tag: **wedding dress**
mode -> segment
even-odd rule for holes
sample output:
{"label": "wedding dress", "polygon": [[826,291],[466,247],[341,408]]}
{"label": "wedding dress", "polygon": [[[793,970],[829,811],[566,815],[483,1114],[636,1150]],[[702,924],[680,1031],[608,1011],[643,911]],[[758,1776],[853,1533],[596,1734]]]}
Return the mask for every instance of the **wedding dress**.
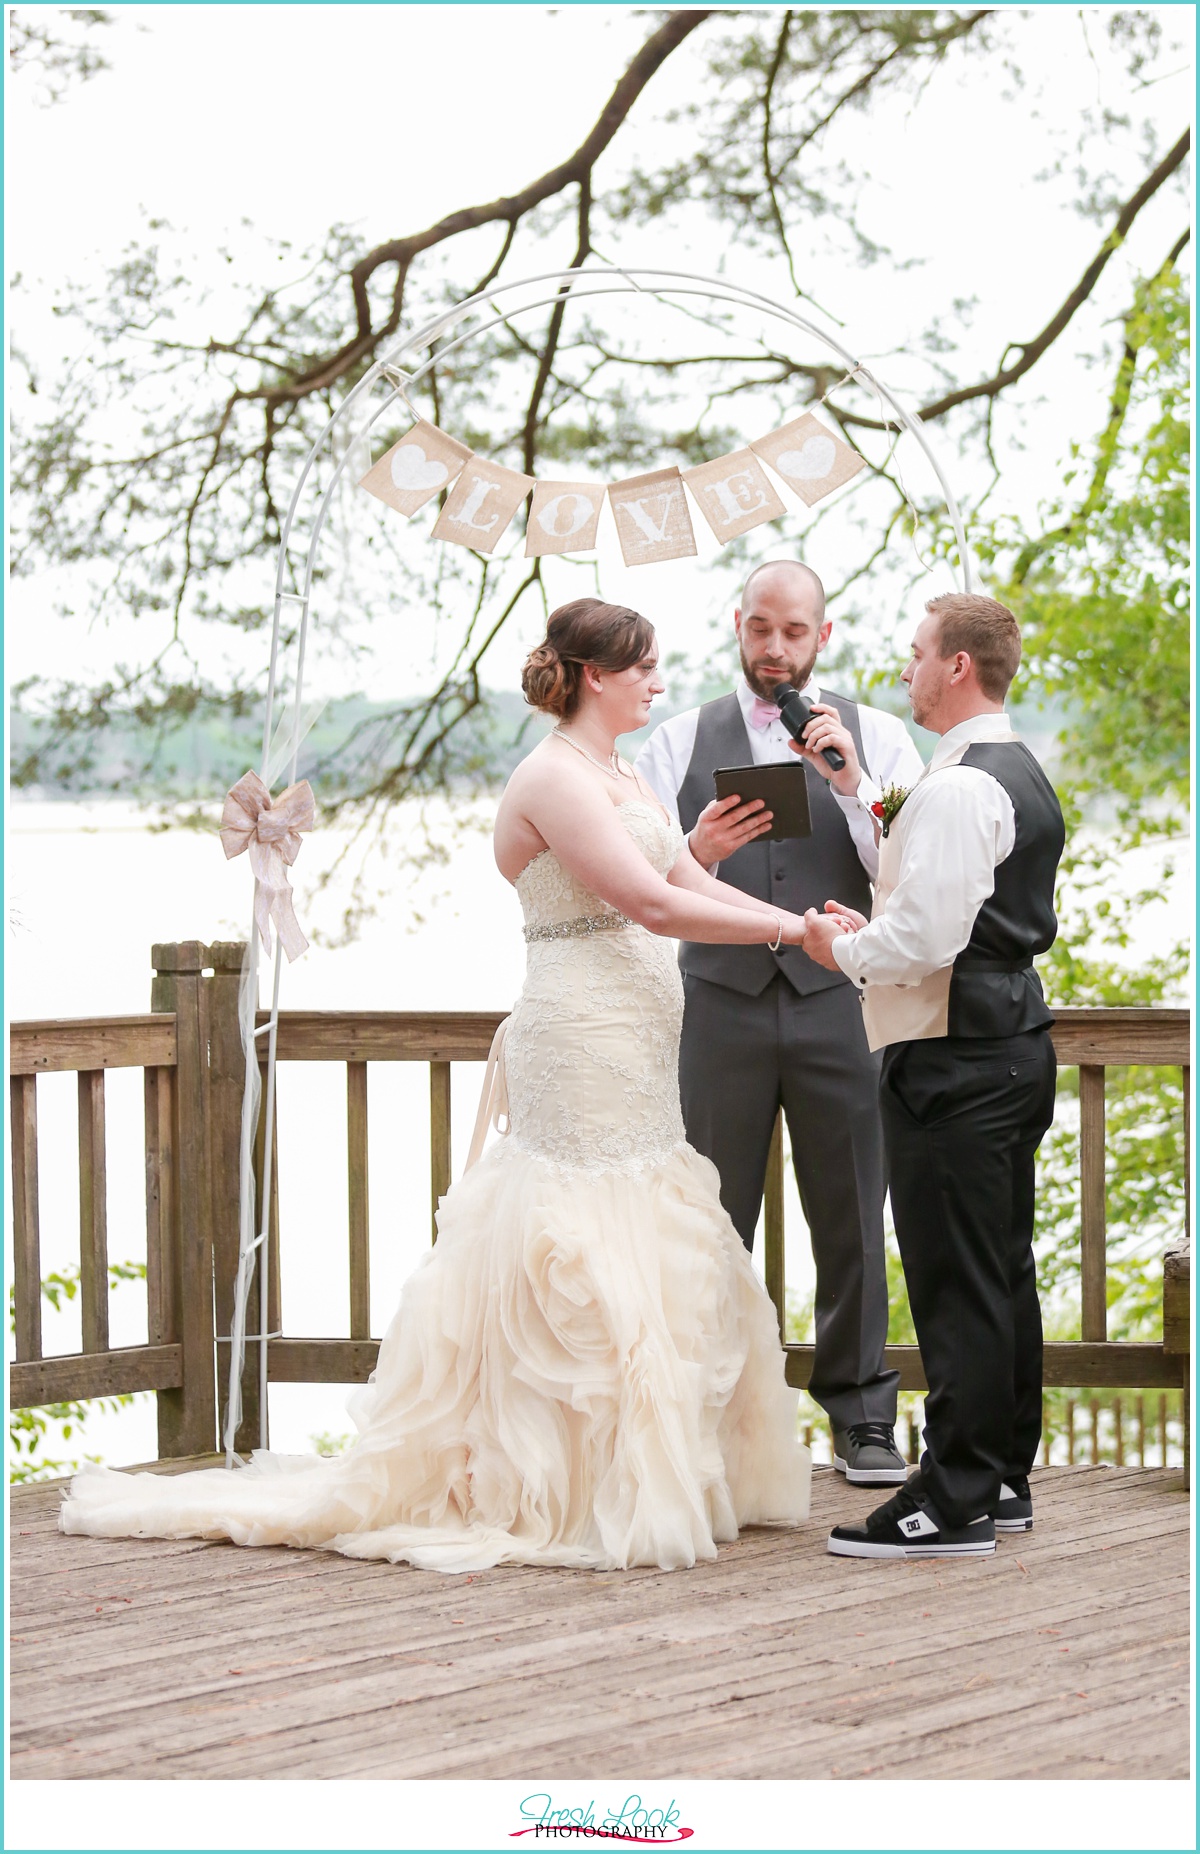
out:
{"label": "wedding dress", "polygon": [[[59,1518],[63,1531],[96,1535],[225,1538],[247,1545],[288,1544],[460,1573],[505,1562],[612,1569],[644,1564],[673,1570],[709,1558],[745,1524],[798,1521],[808,1514],[810,1456],[795,1438],[795,1395],[786,1388],[774,1310],[720,1201],[715,1168],[685,1143],[676,1075],[683,991],[671,947],[590,894],[545,850],[518,877],[529,951],[525,987],[508,1023],[503,1058],[510,1127],[441,1201],[437,1243],[408,1280],[370,1382],[349,1402],[359,1436],[347,1453],[330,1459],[257,1453],[248,1466],[164,1476],[87,1467],[75,1477]],[[619,818],[640,849],[663,876],[678,858],[682,834],[648,801],[622,804]]]}

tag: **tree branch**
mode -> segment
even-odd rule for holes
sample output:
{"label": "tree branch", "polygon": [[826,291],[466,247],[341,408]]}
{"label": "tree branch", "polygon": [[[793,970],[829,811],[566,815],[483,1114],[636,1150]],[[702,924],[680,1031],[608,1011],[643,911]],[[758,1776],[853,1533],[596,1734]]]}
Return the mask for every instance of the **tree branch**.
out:
{"label": "tree branch", "polygon": [[[267,399],[274,403],[301,398],[328,387],[372,353],[379,342],[397,331],[401,317],[404,285],[413,260],[422,253],[466,231],[501,221],[508,223],[511,237],[518,219],[573,184],[583,184],[629,114],[647,84],[677,47],[710,17],[711,8],[671,12],[627,67],[588,135],[571,156],[517,194],[454,212],[423,231],[383,242],[359,259],[349,273],[356,318],[356,333],[348,342],[287,384],[253,389],[242,396]],[[389,264],[397,265],[397,282],[387,320],[377,328],[372,326],[367,286],[377,270]]]}
{"label": "tree branch", "polygon": [[[1112,229],[1076,285],[1037,337],[1028,342],[1015,344],[1021,357],[1012,367],[1003,367],[992,377],[974,385],[953,390],[920,409],[919,416],[925,420],[936,418],[957,406],[980,398],[993,398],[1028,372],[1064,331],[1075,314],[1090,295],[1110,259],[1123,242],[1141,210],[1184,161],[1190,149],[1190,131],[1185,131],[1171,150],[1122,207]],[[847,422],[863,428],[887,430],[887,422],[846,413]]]}

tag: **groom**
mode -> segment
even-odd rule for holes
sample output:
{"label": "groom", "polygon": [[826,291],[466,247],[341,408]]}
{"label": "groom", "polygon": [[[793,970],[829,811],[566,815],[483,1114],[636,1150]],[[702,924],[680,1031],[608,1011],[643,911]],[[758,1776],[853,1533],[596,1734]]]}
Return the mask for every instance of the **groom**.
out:
{"label": "groom", "polygon": [[828,1550],[856,1558],[993,1554],[996,1530],[1025,1531],[1033,1525],[1028,1476],[1040,1437],[1042,1340],[1033,1251],[1035,1152],[1053,1116],[1056,1070],[1049,1012],[1031,962],[1055,939],[1054,886],[1065,833],[1059,803],[1039,764],[1012,731],[1003,703],[1022,654],[1018,626],[1009,610],[985,596],[947,595],[929,601],[903,675],[916,723],[941,736],[925,776],[887,814],[872,921],[857,916],[854,931],[811,910],[804,949],[826,969],[843,971],[861,990],[871,1048],[884,1048],[881,1100],[893,1214],[927,1383],[925,1449],[918,1472],[860,1526],[834,1527]]}

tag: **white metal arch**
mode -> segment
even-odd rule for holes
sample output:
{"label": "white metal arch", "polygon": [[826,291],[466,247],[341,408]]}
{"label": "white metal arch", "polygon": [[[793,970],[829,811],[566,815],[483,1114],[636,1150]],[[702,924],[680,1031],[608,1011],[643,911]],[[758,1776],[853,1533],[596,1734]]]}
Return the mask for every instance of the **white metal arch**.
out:
{"label": "white metal arch", "polygon": [[[310,447],[295,484],[280,533],[264,722],[261,776],[269,782],[284,607],[299,607],[289,784],[296,775],[314,566],[332,498],[360,439],[444,358],[499,325],[551,304],[613,294],[646,294],[663,301],[693,296],[766,315],[823,346],[841,363],[845,373],[877,397],[885,420],[912,436],[935,473],[955,535],[963,590],[972,590],[972,576],[964,527],[957,501],[919,417],[828,331],[790,306],[722,278],[657,268],[591,264],[495,284],[462,301],[395,342],[350,391]],[[266,1150],[269,1154],[274,1127],[276,1054],[282,951],[276,938],[270,1019],[259,1031],[254,1025],[259,947],[253,922],[241,996],[241,1021],[246,1064],[241,1131],[239,1253],[224,1442],[227,1462],[233,1462],[233,1441],[240,1419],[247,1299],[257,1257],[259,1266],[261,1321],[258,1342],[260,1444],[266,1439],[268,1343],[269,1265],[271,1165],[264,1165],[262,1202],[255,1218],[253,1151],[260,1090],[256,1038],[267,1034]],[[286,590],[293,534],[304,493],[327,443],[332,448],[380,381],[399,374],[404,377],[354,430],[319,497],[305,547],[299,593]],[[444,345],[410,371],[400,365],[403,356],[424,351],[441,339]]]}

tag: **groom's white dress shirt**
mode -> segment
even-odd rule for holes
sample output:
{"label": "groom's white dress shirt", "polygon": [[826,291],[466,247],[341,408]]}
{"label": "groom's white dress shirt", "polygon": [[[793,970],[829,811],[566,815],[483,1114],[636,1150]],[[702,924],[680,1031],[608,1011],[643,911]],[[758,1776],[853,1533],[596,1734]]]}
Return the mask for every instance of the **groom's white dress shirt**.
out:
{"label": "groom's white dress shirt", "polygon": [[959,764],[970,745],[1016,740],[1007,713],[985,713],[964,721],[941,737],[928,768],[912,789],[883,843],[872,921],[859,932],[833,940],[830,952],[847,976],[864,992],[868,1035],[873,1048],[909,1038],[944,1034],[952,962],[968,943],[980,908],[994,891],[996,867],[1011,854],[1016,837],[1013,803],[1002,785],[982,768]]}
{"label": "groom's white dress shirt", "polygon": [[[868,877],[874,881],[879,866],[874,822],[868,807],[880,798],[883,785],[912,785],[925,769],[919,754],[900,718],[857,703],[864,757],[871,774],[865,772],[856,795],[848,798],[833,792]],[[668,811],[678,819],[677,799],[693,755],[700,710],[697,706],[662,722],[639,751],[636,764]],[[757,697],[742,678],[735,692],[746,723],[751,764],[763,764],[795,761],[788,734],[780,719],[773,719],[767,728],[759,728],[750,721]],[[814,703],[823,700],[819,685],[811,677],[801,692]]]}

